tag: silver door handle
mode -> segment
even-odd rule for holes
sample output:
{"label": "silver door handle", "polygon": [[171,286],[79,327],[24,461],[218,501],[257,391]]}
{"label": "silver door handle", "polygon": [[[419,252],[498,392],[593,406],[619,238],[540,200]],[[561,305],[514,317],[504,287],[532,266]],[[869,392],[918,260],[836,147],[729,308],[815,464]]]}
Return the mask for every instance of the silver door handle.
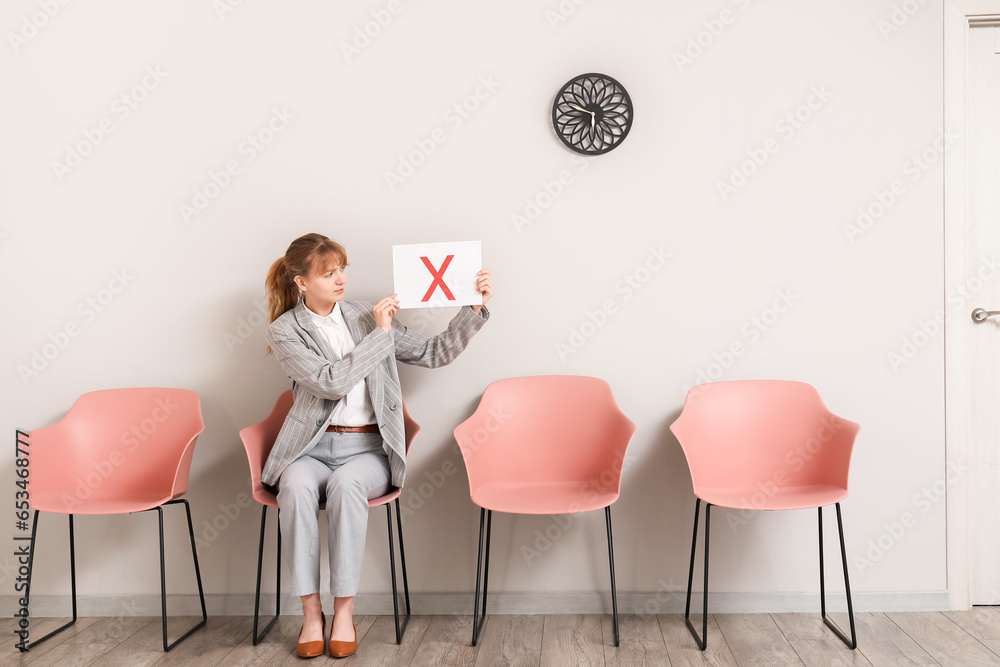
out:
{"label": "silver door handle", "polygon": [[977,308],[972,311],[971,316],[975,323],[983,323],[987,318],[1000,315],[1000,311],[988,311],[982,308]]}

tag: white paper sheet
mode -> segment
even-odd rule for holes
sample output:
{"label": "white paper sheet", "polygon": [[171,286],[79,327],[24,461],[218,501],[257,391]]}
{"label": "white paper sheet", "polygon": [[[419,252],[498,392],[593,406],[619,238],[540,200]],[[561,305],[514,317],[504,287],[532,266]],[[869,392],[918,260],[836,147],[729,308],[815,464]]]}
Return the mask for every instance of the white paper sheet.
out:
{"label": "white paper sheet", "polygon": [[476,290],[477,274],[482,268],[481,241],[476,241],[397,245],[392,245],[394,290],[398,295],[401,308],[419,308],[482,304],[482,294]]}

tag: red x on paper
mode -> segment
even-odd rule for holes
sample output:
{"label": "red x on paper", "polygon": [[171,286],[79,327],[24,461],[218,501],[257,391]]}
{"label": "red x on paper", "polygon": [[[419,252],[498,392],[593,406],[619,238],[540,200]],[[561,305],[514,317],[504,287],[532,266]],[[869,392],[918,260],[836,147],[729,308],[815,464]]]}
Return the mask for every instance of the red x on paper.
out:
{"label": "red x on paper", "polygon": [[426,303],[439,285],[448,300],[454,300],[456,299],[443,280],[443,275],[455,255],[448,255],[442,264],[440,270],[436,270],[428,258],[429,257],[420,257],[423,263],[431,273],[434,279],[421,301]]}

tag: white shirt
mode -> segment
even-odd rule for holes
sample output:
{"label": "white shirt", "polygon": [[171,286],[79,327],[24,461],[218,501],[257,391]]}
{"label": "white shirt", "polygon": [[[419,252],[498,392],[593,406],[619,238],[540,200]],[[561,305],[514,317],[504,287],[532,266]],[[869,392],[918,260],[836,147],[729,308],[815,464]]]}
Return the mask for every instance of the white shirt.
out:
{"label": "white shirt", "polygon": [[[372,404],[365,379],[358,382],[339,400],[331,414],[328,425],[361,426],[377,423]],[[355,349],[356,345],[345,321],[338,301],[329,316],[321,316],[310,309],[306,308],[315,323],[326,335],[334,354],[341,360]]]}

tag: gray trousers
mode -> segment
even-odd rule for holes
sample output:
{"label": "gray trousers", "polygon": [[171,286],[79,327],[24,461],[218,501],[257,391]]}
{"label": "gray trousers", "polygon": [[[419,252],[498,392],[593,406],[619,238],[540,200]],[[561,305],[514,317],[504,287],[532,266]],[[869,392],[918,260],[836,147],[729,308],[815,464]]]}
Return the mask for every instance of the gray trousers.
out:
{"label": "gray trousers", "polygon": [[330,593],[336,597],[355,596],[359,585],[365,545],[368,519],[368,500],[388,493],[390,486],[390,470],[381,435],[374,433],[348,433],[326,432],[314,446],[287,466],[278,480],[279,519],[282,536],[282,546],[288,555],[292,577],[290,593],[299,596],[320,592],[320,556],[318,508],[320,502],[326,502],[330,580]]}

